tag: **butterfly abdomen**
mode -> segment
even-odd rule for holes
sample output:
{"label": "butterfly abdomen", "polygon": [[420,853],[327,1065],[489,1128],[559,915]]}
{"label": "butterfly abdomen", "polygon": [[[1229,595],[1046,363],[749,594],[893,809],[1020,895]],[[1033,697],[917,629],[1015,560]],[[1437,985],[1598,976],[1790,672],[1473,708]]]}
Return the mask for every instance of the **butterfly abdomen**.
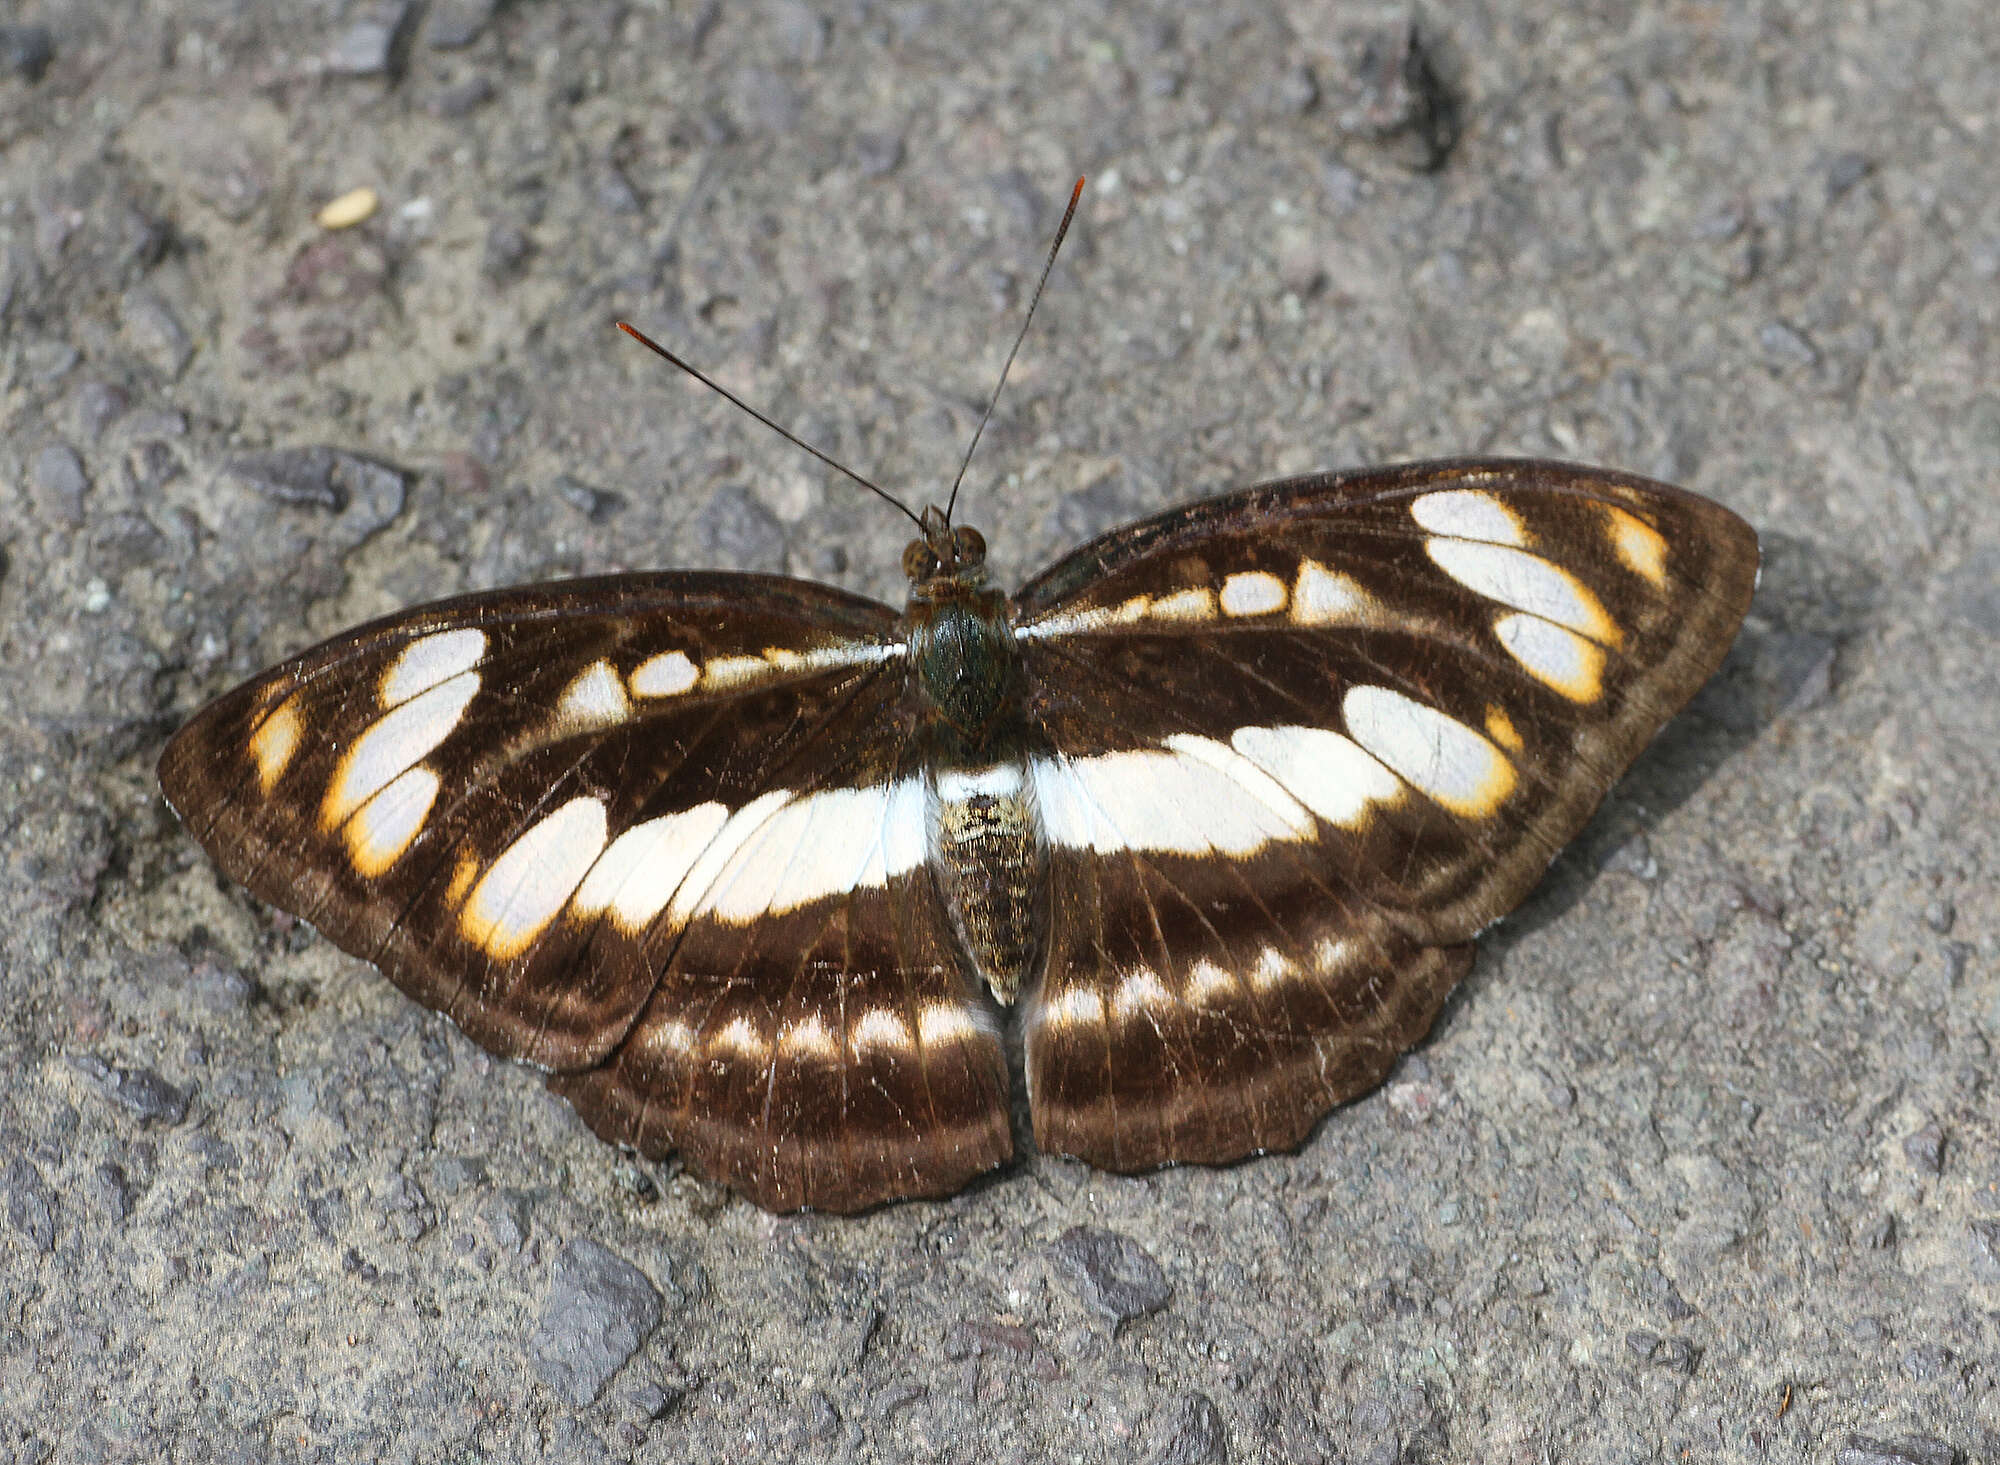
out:
{"label": "butterfly abdomen", "polygon": [[1024,760],[1010,760],[982,768],[941,770],[933,776],[932,857],[940,889],[967,955],[998,1001],[1011,1004],[1023,983],[1038,969],[1045,946],[1049,904],[1046,845]]}

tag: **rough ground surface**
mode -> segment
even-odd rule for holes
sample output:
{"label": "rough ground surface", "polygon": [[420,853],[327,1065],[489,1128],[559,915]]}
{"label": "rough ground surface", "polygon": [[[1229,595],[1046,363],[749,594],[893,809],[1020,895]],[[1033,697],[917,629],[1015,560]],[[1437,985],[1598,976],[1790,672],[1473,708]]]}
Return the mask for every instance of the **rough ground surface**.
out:
{"label": "rough ground surface", "polygon": [[[0,1460],[1661,1461],[1990,1462],[2000,1458],[2000,1162],[1991,1056],[2000,1032],[1995,830],[2000,824],[1999,12],[1986,0],[1427,6],[1464,137],[1430,175],[1385,66],[1401,10],[1292,1],[1198,5],[415,0],[22,0],[0,47]],[[1129,513],[1282,471],[1482,449],[1561,454],[1669,476],[1736,506],[1766,535],[1764,587],[1731,666],[1625,782],[1385,1090],[1333,1115],[1299,1156],[1124,1180],[1034,1158],[961,1198],[845,1220],[769,1217],[670,1170],[645,1173],[590,1137],[528,1072],[493,1062],[364,967],[224,885],[160,804],[150,772],[164,735],[211,693],[328,632],[423,597],[536,577],[678,563],[785,569],[892,595],[903,533],[889,515],[614,335],[619,314],[653,327],[810,438],[922,498],[950,472],[1006,347],[1068,180],[1096,186],[974,475],[971,504],[1009,579]],[[361,184],[382,198],[365,224],[329,233],[315,211]]]}

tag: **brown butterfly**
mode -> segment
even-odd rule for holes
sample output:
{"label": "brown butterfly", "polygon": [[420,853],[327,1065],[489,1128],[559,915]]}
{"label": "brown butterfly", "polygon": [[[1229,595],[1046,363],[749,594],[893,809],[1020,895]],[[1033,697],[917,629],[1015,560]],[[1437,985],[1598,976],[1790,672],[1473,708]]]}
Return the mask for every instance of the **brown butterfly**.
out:
{"label": "brown butterfly", "polygon": [[1129,524],[1074,551],[1011,596],[987,584],[982,537],[933,506],[903,556],[911,590],[903,610],[798,579],[704,572],[618,575],[463,596],[388,617],[320,645],[219,698],[171,740],[159,766],[166,797],[226,873],[368,961],[496,1054],[536,1063],[598,1134],[658,1159],[671,1152],[768,1208],[850,1211],[902,1197],[945,1195],[1012,1156],[1009,1047],[1017,1040],[1037,1147],[1121,1172],[1296,1147],[1329,1108],[1376,1085],[1470,966],[1473,935],[1520,902],[1647,742],[1717,667],[1744,617],[1759,566],[1755,533],[1728,509],[1674,488],[1606,470],[1539,461],[1461,460],[1295,478],[1229,493]]}

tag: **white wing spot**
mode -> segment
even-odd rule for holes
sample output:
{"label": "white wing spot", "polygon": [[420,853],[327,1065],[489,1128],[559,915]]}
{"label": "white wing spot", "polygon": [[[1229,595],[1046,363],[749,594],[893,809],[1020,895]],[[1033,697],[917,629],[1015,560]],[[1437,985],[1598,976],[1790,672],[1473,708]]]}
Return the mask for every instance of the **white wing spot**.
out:
{"label": "white wing spot", "polygon": [[473,627],[426,635],[406,645],[384,674],[379,685],[380,702],[385,709],[393,707],[475,667],[486,652],[487,635]]}
{"label": "white wing spot", "polygon": [[939,799],[946,803],[965,803],[976,797],[1011,798],[1019,794],[1024,784],[1024,772],[1019,764],[1009,762],[974,770],[945,770],[937,775],[936,787]]}
{"label": "white wing spot", "polygon": [[1622,563],[1655,586],[1664,589],[1667,582],[1666,562],[1668,546],[1663,536],[1637,516],[1616,506],[1603,505],[1613,545]]}
{"label": "white wing spot", "polygon": [[925,859],[924,784],[918,778],[864,787],[827,790],[796,798],[783,790],[767,794],[738,811],[703,852],[673,901],[673,914],[680,921],[697,914],[733,924],[743,924],[862,888],[881,888]]}
{"label": "white wing spot", "polygon": [[1351,688],[1343,698],[1343,713],[1354,740],[1394,772],[1452,812],[1467,817],[1486,817],[1496,813],[1516,785],[1516,773],[1510,761],[1479,732],[1424,704],[1387,688],[1364,685]]}
{"label": "white wing spot", "polygon": [[982,1031],[971,1015],[961,1006],[949,1003],[933,1003],[924,1007],[918,1017],[918,1031],[921,1044],[927,1048],[969,1042],[979,1037]]}
{"label": "white wing spot", "polygon": [[1131,972],[1120,982],[1112,1002],[1121,1017],[1128,1019],[1151,1008],[1171,1006],[1173,998],[1157,974],[1149,969],[1141,968]]}
{"label": "white wing spot", "polygon": [[322,822],[327,829],[337,828],[358,808],[404,771],[428,756],[454,730],[480,685],[478,673],[466,672],[435,685],[384,714],[358,737],[340,762],[322,806]]}
{"label": "white wing spot", "polygon": [[1220,598],[1221,609],[1229,616],[1242,617],[1267,614],[1284,609],[1288,599],[1285,584],[1276,576],[1264,571],[1248,571],[1230,575],[1225,580]]}
{"label": "white wing spot", "polygon": [[1524,527],[1518,515],[1502,501],[1485,492],[1467,489],[1453,489],[1427,493],[1411,501],[1410,512],[1419,525],[1435,535],[1521,547],[1528,543]]}
{"label": "white wing spot", "polygon": [[1566,626],[1603,644],[1617,646],[1623,637],[1594,594],[1566,570],[1534,555],[1497,545],[1433,537],[1425,545],[1434,562],[1460,584],[1489,599]]}
{"label": "white wing spot", "polygon": [[738,1015],[709,1038],[706,1045],[712,1052],[730,1054],[753,1063],[760,1063],[768,1056],[769,1044],[763,1035],[755,1028],[747,1017]]}
{"label": "white wing spot", "polygon": [[1016,631],[1017,637],[1031,640],[1054,636],[1075,635],[1103,628],[1111,622],[1111,612],[1098,606],[1050,614],[1040,620],[1020,626]]}
{"label": "white wing spot", "polygon": [[677,695],[691,689],[701,677],[699,670],[684,652],[676,650],[655,655],[643,662],[631,673],[630,683],[633,694],[645,697]]}
{"label": "white wing spot", "polygon": [[740,686],[771,674],[774,668],[764,657],[751,655],[729,655],[714,657],[702,667],[702,676],[705,689],[716,690]]}
{"label": "white wing spot", "polygon": [[[1016,628],[1016,636],[1027,639],[1083,634],[1119,626],[1129,626],[1143,621],[1153,614],[1154,603],[1149,595],[1141,594],[1129,598],[1112,607],[1094,606],[1051,613],[1040,620]],[[1193,592],[1205,596],[1207,591]]]}
{"label": "white wing spot", "polygon": [[678,1055],[684,1055],[693,1049],[695,1035],[691,1025],[680,1019],[671,1019],[649,1034],[649,1040],[652,1045]]}
{"label": "white wing spot", "polygon": [[869,854],[853,884],[853,888],[883,888],[891,878],[919,867],[927,859],[929,830],[927,806],[927,791],[921,778],[908,778],[891,784],[876,836],[869,846]]}
{"label": "white wing spot", "polygon": [[295,694],[267,716],[250,738],[248,746],[256,765],[260,791],[266,795],[270,793],[294,756],[301,740],[302,727],[297,698]]}
{"label": "white wing spot", "polygon": [[851,1037],[852,1043],[857,1051],[866,1048],[885,1048],[906,1049],[912,1044],[910,1029],[899,1014],[888,1008],[874,1008],[863,1014],[853,1025]]}
{"label": "white wing spot", "polygon": [[497,960],[509,960],[523,953],[562,909],[604,851],[607,828],[605,805],[593,797],[577,797],[560,806],[528,829],[496,859],[474,887],[460,911],[460,933]]}
{"label": "white wing spot", "polygon": [[1315,945],[1313,954],[1314,970],[1322,976],[1335,975],[1352,965],[1356,954],[1354,943],[1343,939],[1322,938]]}
{"label": "white wing spot", "polygon": [[1241,727],[1230,739],[1236,750],[1282,785],[1294,798],[1327,822],[1355,830],[1366,825],[1370,804],[1394,802],[1402,793],[1403,784],[1397,777],[1345,735],[1327,729],[1304,726]]}
{"label": "white wing spot", "polygon": [[558,719],[566,730],[582,730],[614,724],[624,720],[630,713],[630,703],[623,684],[609,662],[600,659],[575,678],[564,691],[558,705]]}
{"label": "white wing spot", "polygon": [[1373,608],[1371,599],[1353,578],[1343,573],[1330,571],[1316,561],[1304,559],[1299,569],[1292,598],[1292,619],[1300,625],[1321,625],[1367,620]]}
{"label": "white wing spot", "polygon": [[1289,981],[1296,973],[1296,963],[1275,948],[1268,946],[1262,949],[1251,971],[1251,983],[1259,992],[1267,992]]}
{"label": "white wing spot", "polygon": [[671,901],[694,863],[728,821],[728,809],[714,801],[674,814],[665,815],[628,828],[611,843],[581,883],[572,899],[572,909],[584,918],[608,910],[619,927],[629,934],[643,930]]}
{"label": "white wing spot", "polygon": [[1603,648],[1567,629],[1534,616],[1508,613],[1495,621],[1494,632],[1504,647],[1529,673],[1575,703],[1595,702],[1602,694],[1602,675],[1605,659]]}
{"label": "white wing spot", "polygon": [[1154,599],[1143,613],[1146,619],[1190,623],[1212,622],[1216,614],[1215,595],[1206,587],[1194,587]]}
{"label": "white wing spot", "polygon": [[1102,996],[1091,986],[1075,986],[1067,989],[1041,1005],[1038,1015],[1041,1020],[1059,1026],[1082,1025],[1102,1025],[1106,1019]]}
{"label": "white wing spot", "polygon": [[1196,958],[1188,970],[1187,993],[1189,1000],[1197,1004],[1206,1004],[1218,998],[1234,995],[1241,985],[1233,974],[1209,958]]}
{"label": "white wing spot", "polygon": [[344,831],[350,859],[357,873],[370,880],[391,869],[418,835],[440,789],[440,778],[428,768],[417,767],[406,770],[367,802],[349,820]]}
{"label": "white wing spot", "polygon": [[1224,744],[1205,738],[1177,734],[1162,748],[1127,750],[1085,758],[1034,759],[1030,770],[1047,837],[1052,844],[1106,853],[1139,848],[1190,855],[1253,853],[1271,842],[1310,839],[1316,827],[1307,811],[1270,776]]}
{"label": "white wing spot", "polygon": [[779,1037],[779,1047],[791,1055],[805,1055],[825,1061],[837,1059],[841,1054],[840,1045],[818,1014],[814,1013],[781,1029]]}

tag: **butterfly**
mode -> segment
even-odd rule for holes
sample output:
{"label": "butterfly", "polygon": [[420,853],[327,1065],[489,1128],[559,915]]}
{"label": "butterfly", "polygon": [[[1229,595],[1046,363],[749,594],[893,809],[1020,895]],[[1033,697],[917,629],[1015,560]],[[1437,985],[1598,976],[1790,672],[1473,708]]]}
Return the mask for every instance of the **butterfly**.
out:
{"label": "butterfly", "polygon": [[1759,567],[1756,534],[1729,509],[1685,491],[1609,470],[1534,460],[1466,459],[1299,477],[1238,490],[1138,520],[1079,547],[1010,595],[988,583],[984,539],[933,506],[903,555],[909,597],[902,609],[797,578],[688,571],[583,579],[461,596],[379,619],[288,660],[212,702],[169,742],[159,767],[166,798],[221,869],[261,899],[298,915],[496,1054],[529,1062],[604,1139],[686,1164],[770,1209],[850,1210],[956,1190],[1014,1155],[1011,1091],[1023,1083],[1036,1148],[1121,1172],[1296,1148],[1329,1109],[1376,1086],[1470,967],[1475,934],[1518,904],[1651,738],[1716,669],[1744,618]]}

